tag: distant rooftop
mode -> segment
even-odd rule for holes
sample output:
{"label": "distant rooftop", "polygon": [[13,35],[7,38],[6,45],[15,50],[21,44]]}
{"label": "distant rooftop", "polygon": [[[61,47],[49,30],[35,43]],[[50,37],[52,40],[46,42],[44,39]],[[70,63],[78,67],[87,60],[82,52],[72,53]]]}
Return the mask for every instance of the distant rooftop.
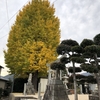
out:
{"label": "distant rooftop", "polygon": [[14,74],[9,74],[5,76],[2,77],[5,79],[9,80],[13,82],[14,80]]}

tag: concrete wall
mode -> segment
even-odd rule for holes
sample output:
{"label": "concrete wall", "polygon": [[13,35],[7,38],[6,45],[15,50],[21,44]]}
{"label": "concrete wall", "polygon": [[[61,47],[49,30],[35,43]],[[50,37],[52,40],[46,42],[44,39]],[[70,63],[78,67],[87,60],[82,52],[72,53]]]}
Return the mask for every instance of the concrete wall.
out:
{"label": "concrete wall", "polygon": [[92,90],[92,92],[97,88],[97,84],[89,84],[90,90]]}
{"label": "concrete wall", "polygon": [[5,81],[0,80],[0,88],[4,89],[5,87]]}
{"label": "concrete wall", "polygon": [[41,92],[45,92],[47,83],[47,79],[42,78],[40,79],[41,87]]}

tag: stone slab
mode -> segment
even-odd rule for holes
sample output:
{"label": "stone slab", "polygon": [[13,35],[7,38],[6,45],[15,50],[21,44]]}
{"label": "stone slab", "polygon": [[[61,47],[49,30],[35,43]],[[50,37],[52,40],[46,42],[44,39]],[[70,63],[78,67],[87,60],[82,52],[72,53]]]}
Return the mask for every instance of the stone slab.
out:
{"label": "stone slab", "polygon": [[95,95],[89,95],[89,100],[99,100],[99,97]]}
{"label": "stone slab", "polygon": [[[89,94],[78,94],[78,100],[89,100]],[[69,100],[76,100],[74,99],[75,95],[73,94],[69,95],[68,94]]]}
{"label": "stone slab", "polygon": [[37,99],[37,96],[35,95],[23,95],[23,93],[11,93],[9,97],[9,100],[15,100],[28,99]]}

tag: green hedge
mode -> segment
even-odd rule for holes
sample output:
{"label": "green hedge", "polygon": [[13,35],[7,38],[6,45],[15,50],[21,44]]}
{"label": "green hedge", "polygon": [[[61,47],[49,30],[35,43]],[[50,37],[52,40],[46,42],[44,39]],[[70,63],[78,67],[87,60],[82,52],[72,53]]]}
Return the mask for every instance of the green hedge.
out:
{"label": "green hedge", "polygon": [[6,97],[9,96],[10,91],[8,89],[4,89],[0,88],[0,100],[1,100],[2,97]]}
{"label": "green hedge", "polygon": [[21,92],[22,93],[24,89],[24,83],[27,83],[27,78],[16,78],[14,81],[13,93],[14,92]]}

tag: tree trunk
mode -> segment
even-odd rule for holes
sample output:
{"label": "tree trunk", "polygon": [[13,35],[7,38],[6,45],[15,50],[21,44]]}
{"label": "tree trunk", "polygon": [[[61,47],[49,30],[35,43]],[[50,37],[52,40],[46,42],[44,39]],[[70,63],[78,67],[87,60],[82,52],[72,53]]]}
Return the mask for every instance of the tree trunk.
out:
{"label": "tree trunk", "polygon": [[38,90],[38,71],[37,71],[33,73],[32,74],[32,82],[34,86],[35,91],[37,92]]}
{"label": "tree trunk", "polygon": [[98,91],[99,100],[100,100],[100,77],[96,74],[95,73],[97,81]]}
{"label": "tree trunk", "polygon": [[76,88],[77,84],[76,81],[75,68],[75,64],[76,63],[72,62],[73,64],[73,76],[74,86],[74,90],[75,96],[74,100],[78,100],[77,91],[77,86]]}
{"label": "tree trunk", "polygon": [[[100,70],[96,75],[95,73],[97,81],[98,91],[99,100],[100,100]],[[94,54],[94,58],[96,65],[96,66],[99,71],[98,67],[99,63],[98,65],[97,54]]]}

